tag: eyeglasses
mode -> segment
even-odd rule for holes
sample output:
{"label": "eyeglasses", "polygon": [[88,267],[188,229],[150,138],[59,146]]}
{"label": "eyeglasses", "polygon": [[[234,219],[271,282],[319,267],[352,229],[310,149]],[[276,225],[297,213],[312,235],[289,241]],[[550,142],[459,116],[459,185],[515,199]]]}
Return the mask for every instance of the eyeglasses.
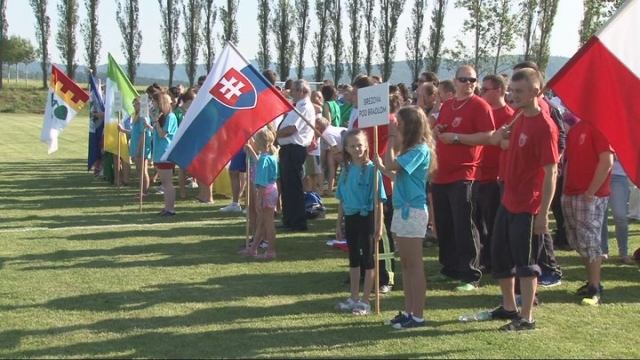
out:
{"label": "eyeglasses", "polygon": [[458,81],[462,83],[467,83],[467,82],[472,84],[476,82],[477,80],[476,78],[470,77],[458,77],[457,80]]}

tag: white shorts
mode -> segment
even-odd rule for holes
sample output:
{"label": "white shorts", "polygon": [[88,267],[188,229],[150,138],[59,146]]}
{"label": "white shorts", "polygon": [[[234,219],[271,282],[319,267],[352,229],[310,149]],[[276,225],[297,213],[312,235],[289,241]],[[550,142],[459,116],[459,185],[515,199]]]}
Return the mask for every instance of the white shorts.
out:
{"label": "white shorts", "polygon": [[407,238],[418,238],[422,239],[426,234],[428,222],[428,213],[426,209],[419,209],[411,208],[409,211],[409,217],[406,221],[402,217],[402,209],[394,209],[393,217],[391,226],[391,230],[395,235],[395,236]]}

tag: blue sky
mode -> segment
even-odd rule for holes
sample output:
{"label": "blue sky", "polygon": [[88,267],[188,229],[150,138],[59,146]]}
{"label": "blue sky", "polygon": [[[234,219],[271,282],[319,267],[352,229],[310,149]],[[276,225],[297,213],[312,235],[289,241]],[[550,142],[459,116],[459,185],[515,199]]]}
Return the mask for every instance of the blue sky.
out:
{"label": "blue sky", "polygon": [[[578,50],[578,30],[582,15],[582,0],[561,0],[551,39],[551,54],[570,57]],[[157,0],[140,0],[140,20],[143,38],[140,63],[163,63],[160,46],[160,15]],[[99,8],[99,26],[102,37],[102,48],[100,56],[100,64],[105,63],[109,51],[119,62],[124,63],[124,57],[120,52],[121,35],[115,20],[116,8],[116,0],[101,0]],[[254,59],[258,50],[257,36],[258,32],[257,18],[257,0],[240,0],[239,19],[240,19],[238,48],[247,58]],[[7,8],[7,13],[9,24],[9,34],[15,34],[29,38],[35,43],[35,18],[27,0],[9,0]],[[454,0],[450,0],[445,20],[445,47],[453,46],[456,35],[461,28],[466,12],[453,7]],[[411,23],[409,6],[407,6],[401,16],[398,37],[396,59],[401,60],[405,59],[406,45],[404,41],[407,28]],[[59,1],[49,0],[48,13],[52,20],[52,36],[49,43],[52,61],[61,62],[60,54],[55,45],[55,35],[58,29],[56,5]],[[84,44],[81,36],[78,32],[79,47],[77,57],[79,63],[84,64]],[[84,21],[86,14],[83,0],[80,0],[80,20]],[[306,66],[312,66],[311,53],[310,48],[306,56]],[[317,29],[317,19],[312,15],[311,32]],[[216,25],[216,32],[221,31],[221,24],[219,20]],[[348,28],[344,28],[344,39],[348,37]],[[219,7],[225,0],[217,0],[216,3]],[[429,0],[429,15],[433,1]],[[219,53],[221,46],[219,41],[216,45]],[[408,5],[412,4],[413,0],[407,0]],[[521,52],[519,46],[515,52]],[[315,1],[311,0],[312,8]],[[184,62],[182,58],[177,62]],[[182,47],[182,36],[180,42]]]}

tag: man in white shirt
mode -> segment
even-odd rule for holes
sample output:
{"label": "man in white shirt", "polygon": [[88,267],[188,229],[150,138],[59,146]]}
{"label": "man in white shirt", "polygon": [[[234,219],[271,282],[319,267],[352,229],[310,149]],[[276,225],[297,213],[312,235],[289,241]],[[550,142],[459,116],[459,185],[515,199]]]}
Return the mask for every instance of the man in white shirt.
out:
{"label": "man in white shirt", "polygon": [[[283,227],[295,231],[307,231],[307,225],[305,203],[305,197],[302,184],[304,164],[307,155],[306,148],[311,144],[314,133],[313,128],[306,123],[294,110],[286,115],[277,132],[277,140],[281,147],[279,153],[280,168],[281,170]],[[310,98],[311,90],[307,80],[297,80],[292,83],[291,94],[297,110],[309,121],[313,121],[315,117],[315,110]]]}

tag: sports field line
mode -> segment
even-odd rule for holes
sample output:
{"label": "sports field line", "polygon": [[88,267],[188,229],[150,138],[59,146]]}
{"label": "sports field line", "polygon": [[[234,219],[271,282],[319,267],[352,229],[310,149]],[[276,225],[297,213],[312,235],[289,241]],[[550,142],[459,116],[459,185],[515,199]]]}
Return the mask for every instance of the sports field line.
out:
{"label": "sports field line", "polygon": [[133,228],[156,227],[160,226],[169,227],[179,225],[207,225],[219,223],[219,220],[211,220],[207,221],[196,221],[174,222],[142,223],[144,224],[120,224],[98,225],[77,226],[61,227],[34,227],[16,228],[0,229],[0,233],[17,233],[24,232],[47,231],[61,231],[107,229],[111,229],[116,228],[120,229],[125,228]]}

